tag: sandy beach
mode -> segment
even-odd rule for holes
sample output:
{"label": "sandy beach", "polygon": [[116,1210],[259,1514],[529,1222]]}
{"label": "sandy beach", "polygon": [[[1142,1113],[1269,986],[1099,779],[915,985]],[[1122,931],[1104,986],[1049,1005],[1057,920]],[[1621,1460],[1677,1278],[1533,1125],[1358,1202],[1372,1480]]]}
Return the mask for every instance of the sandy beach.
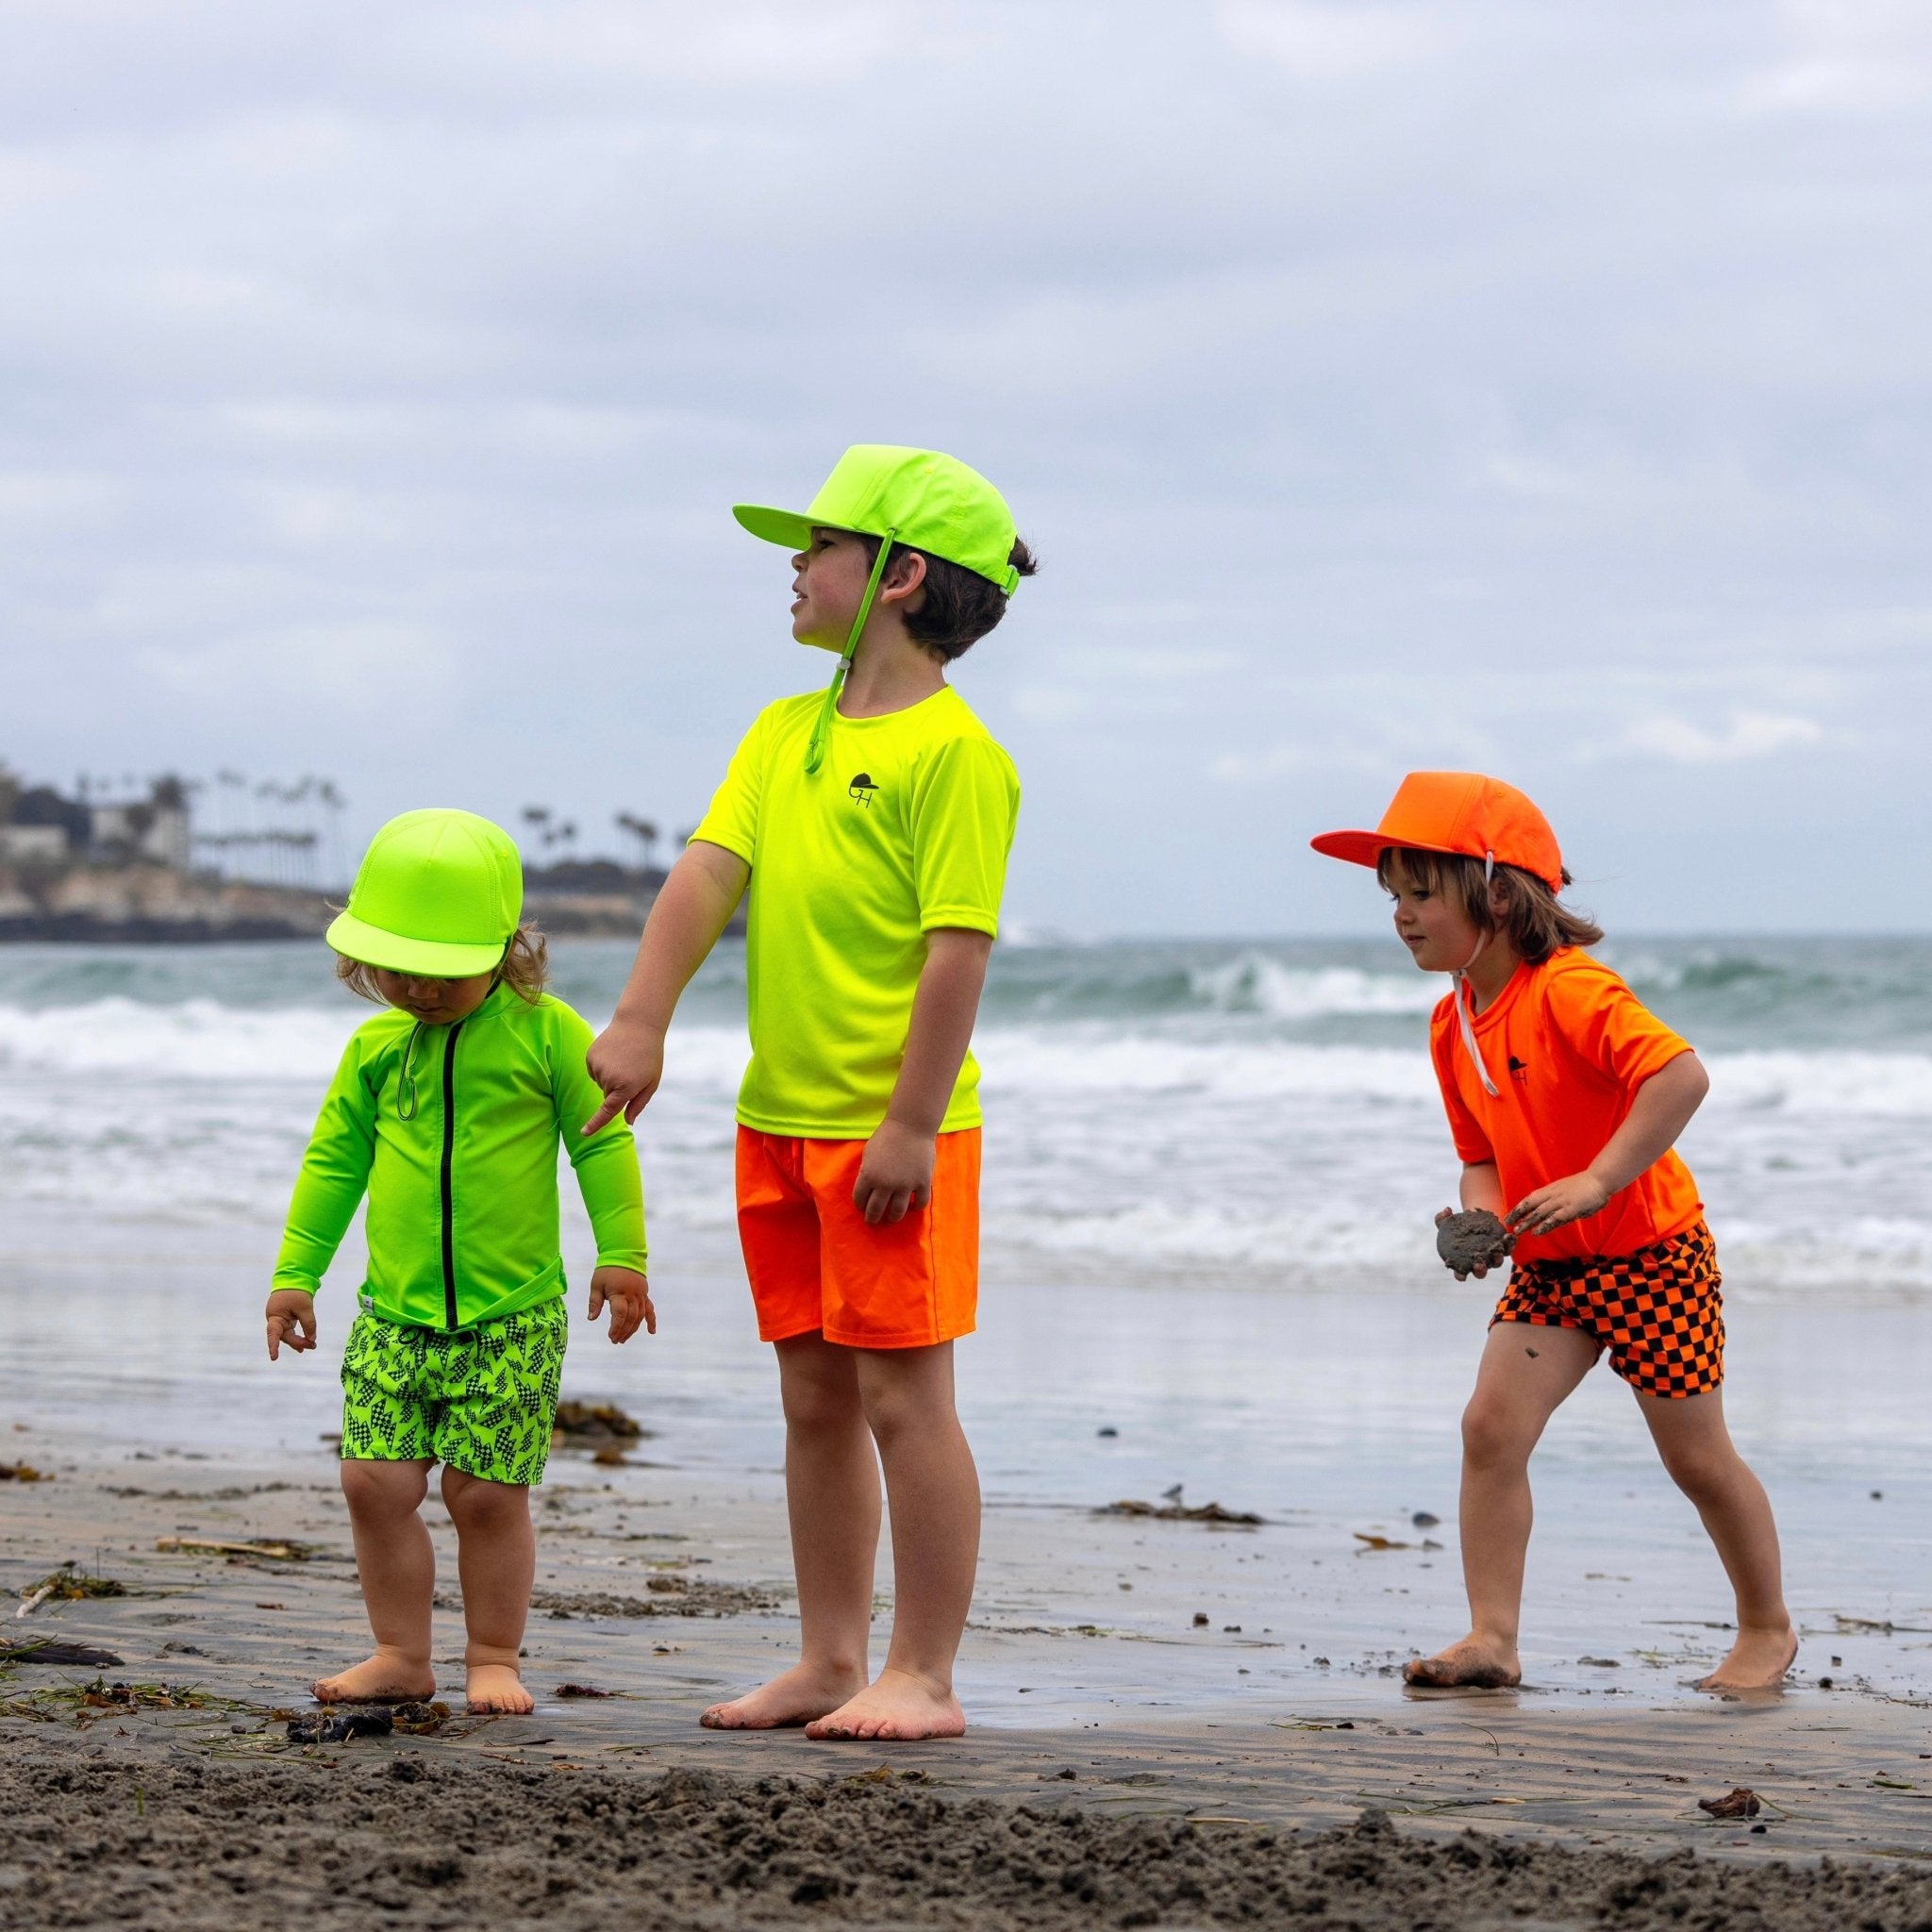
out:
{"label": "sandy beach", "polygon": [[[1130,1637],[984,1616],[971,1640],[976,1670],[1062,1690],[1037,1722],[984,1723],[958,1743],[892,1747],[814,1744],[794,1734],[724,1737],[695,1726],[702,1703],[758,1674],[791,1638],[774,1499],[661,1472],[567,1467],[544,1499],[543,1587],[525,1670],[541,1701],[529,1718],[429,1718],[431,1732],[296,1743],[302,1676],[354,1651],[362,1634],[352,1567],[325,1474],[236,1484],[227,1470],[161,1458],[133,1482],[52,1442],[56,1478],[0,1493],[10,1580],[50,1572],[73,1551],[131,1593],[42,1607],[6,1637],[94,1645],[119,1660],[95,1667],[13,1661],[0,1692],[0,1804],[12,1821],[0,1874],[9,1924],[732,1924],[798,1921],[980,1925],[1194,1924],[1648,1925],[1919,1926],[1932,1911],[1932,1823],[1924,1707],[1858,1690],[1801,1690],[1768,1707],[1634,1697],[1595,1707],[1530,1692],[1417,1697],[1380,1678],[1287,1704],[1128,1710],[1106,1692],[1149,1674]],[[1101,1559],[1112,1521],[1024,1518],[989,1525],[1003,1558],[990,1598],[1024,1595],[1025,1571]],[[1233,1537],[1179,1524],[1145,1542],[1167,1595],[1182,1601]],[[1760,1799],[1756,1818],[1714,1819],[1698,1807],[1743,1785]],[[1191,1633],[1151,1660],[1194,1648],[1234,1655],[1246,1633]],[[308,1550],[302,1558],[194,1550],[191,1539]],[[445,1614],[441,1662],[454,1666],[460,1630]]]}
{"label": "sandy beach", "polygon": [[[1406,987],[1338,954],[1014,952],[985,1050],[996,1105],[980,1330],[958,1349],[960,1401],[987,1491],[984,1558],[958,1682],[974,1728],[959,1743],[880,1748],[701,1731],[699,1709],[764,1677],[796,1642],[772,1359],[756,1340],[729,1224],[730,985],[686,1042],[642,1141],[661,1333],[612,1350],[575,1303],[565,1396],[623,1407],[647,1430],[614,1464],[562,1447],[536,1503],[541,1560],[525,1671],[540,1705],[529,1718],[466,1719],[450,1526],[429,1505],[444,1581],[436,1641],[448,1718],[334,1742],[291,1739],[310,1681],[368,1643],[334,1462],[339,1357],[359,1257],[352,1239],[323,1298],[320,1351],[270,1368],[258,1316],[289,1174],[352,1007],[305,957],[224,961],[223,1004],[201,1003],[172,958],[72,959],[21,952],[0,1119],[8,1190],[0,1238],[0,1458],[51,1478],[0,1484],[0,1640],[92,1646],[111,1664],[8,1658],[0,1687],[0,1916],[18,1924],[1159,1924],[1920,1926],[1932,1918],[1932,1608],[1923,1558],[1932,1448],[1924,1228],[1884,1204],[1922,1196],[1922,1055],[1772,1054],[1786,1018],[1734,1022],[1726,1103],[1698,1153],[1727,1257],[1731,1427],[1775,1497],[1802,1646],[1789,1692],[1767,1707],[1714,1702],[1690,1688],[1727,1647],[1730,1597],[1694,1513],[1663,1475],[1624,1389],[1599,1371],[1557,1417],[1540,1453],[1520,1692],[1407,1694],[1400,1665],[1465,1628],[1456,1522],[1457,1431],[1491,1292],[1447,1279],[1429,1251],[1443,1149]],[[53,1576],[106,1579],[125,1591],[15,1609]],[[591,1010],[611,962],[590,946],[560,954]],[[1053,1016],[1129,999],[1173,1006],[1129,1024]],[[1164,1519],[1171,1494],[1252,1522]],[[573,1211],[564,1254],[578,1285],[590,1257]],[[1740,1786],[1757,1794],[1756,1815],[1702,1810]]]}
{"label": "sandy beach", "polygon": [[[1807,1621],[1801,1687],[1764,1707],[1706,1699],[1682,1688],[1723,1633],[1655,1632],[1573,1671],[1593,1684],[1533,1683],[1522,1692],[1417,1696],[1399,1686],[1403,1598],[1420,1588],[1446,1618],[1455,1588],[1433,1535],[1387,1551],[1309,1523],[1220,1526],[994,1498],[962,1687],[976,1727],[960,1742],[881,1748],[702,1731],[702,1705],[765,1674],[795,1638],[776,1473],[670,1466],[648,1440],[612,1465],[563,1448],[539,1498],[540,1579],[525,1669],[540,1706],[527,1719],[462,1715],[459,1604],[440,1598],[439,1661],[452,1715],[386,1736],[302,1743],[289,1735],[313,1674],[360,1653],[364,1624],[328,1444],[259,1453],[126,1441],[38,1418],[9,1426],[5,1454],[48,1479],[0,1483],[6,1588],[24,1594],[51,1575],[107,1578],[126,1593],[44,1601],[0,1638],[93,1646],[114,1661],[43,1663],[16,1653],[0,1679],[0,1807],[14,1822],[0,1865],[9,1924],[749,1924],[812,1918],[868,1924],[1291,1924],[1779,1926],[1924,1924],[1932,1915],[1932,1723],[1900,1679],[1922,1635]],[[1716,1819],[1698,1807],[1744,1786],[1758,1796],[1756,1815]],[[1840,1663],[1855,1644],[1890,1671]],[[452,1554],[447,1521],[430,1506],[440,1551]]]}

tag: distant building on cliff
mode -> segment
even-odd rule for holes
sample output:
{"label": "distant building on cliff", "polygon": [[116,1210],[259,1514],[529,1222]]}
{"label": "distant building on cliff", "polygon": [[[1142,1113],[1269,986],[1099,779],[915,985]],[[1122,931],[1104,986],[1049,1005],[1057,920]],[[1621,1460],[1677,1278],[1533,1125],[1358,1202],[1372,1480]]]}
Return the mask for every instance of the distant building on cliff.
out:
{"label": "distant building on cliff", "polygon": [[[203,783],[170,775],[117,790],[82,780],[70,795],[48,784],[28,784],[0,763],[0,941],[209,941],[310,937],[321,933],[348,888],[341,828],[341,796],[329,780],[308,776],[286,784],[224,770]],[[637,863],[578,854],[576,824],[536,806],[524,811],[534,854],[525,869],[525,913],[556,936],[635,936],[666,874],[656,860],[657,826],[627,812],[611,822],[639,847]]]}
{"label": "distant building on cliff", "polygon": [[305,859],[316,844],[316,833],[281,829],[197,840],[192,817],[192,786],[175,775],[103,796],[84,781],[71,796],[49,785],[29,785],[0,764],[0,940],[190,941],[306,937],[323,931],[329,908],[309,876],[273,880],[233,875],[233,865],[197,865],[197,845],[253,850],[268,839],[279,858],[283,845],[300,846]]}
{"label": "distant building on cliff", "polygon": [[25,787],[11,772],[0,765],[0,860],[29,865],[117,864],[144,860],[186,870],[192,863],[192,840],[188,786],[172,774],[152,781],[144,797],[106,802],[66,797],[50,786]]}

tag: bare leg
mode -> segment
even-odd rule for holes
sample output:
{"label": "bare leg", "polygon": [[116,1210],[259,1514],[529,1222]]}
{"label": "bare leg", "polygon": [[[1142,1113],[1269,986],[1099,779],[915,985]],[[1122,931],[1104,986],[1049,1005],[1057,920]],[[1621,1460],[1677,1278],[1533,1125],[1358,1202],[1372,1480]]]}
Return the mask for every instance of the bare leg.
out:
{"label": "bare leg", "polygon": [[1782,1595],[1780,1549],[1774,1516],[1762,1485],[1738,1453],[1727,1433],[1721,1389],[1698,1395],[1673,1399],[1638,1392],[1638,1402],[1668,1473],[1698,1510],[1736,1593],[1738,1639],[1724,1660],[1699,1687],[1710,1690],[1761,1690],[1778,1687],[1794,1659],[1799,1645]]}
{"label": "bare leg", "polygon": [[458,1565],[467,1630],[466,1663],[468,1708],[474,1712],[525,1713],[534,1708],[534,1700],[521,1683],[519,1660],[535,1574],[535,1544],[526,1486],[497,1483],[445,1466],[441,1481],[442,1496],[458,1534]]}
{"label": "bare leg", "polygon": [[359,1578],[376,1649],[367,1660],[312,1685],[313,1695],[321,1702],[425,1699],[436,1690],[431,1657],[431,1615],[435,1563],[430,1536],[418,1511],[426,1491],[428,1459],[396,1462],[349,1459],[341,1463],[341,1482],[349,1509]]}
{"label": "bare leg", "polygon": [[810,1724],[842,1704],[865,1683],[874,1568],[880,1523],[879,1475],[872,1439],[867,1429],[853,1350],[833,1344],[814,1333],[776,1343],[787,1433],[787,1497],[801,1621],[801,1656],[798,1664],[753,1691],[705,1710],[700,1722],[712,1728],[765,1728]]}
{"label": "bare leg", "polygon": [[953,1670],[971,1604],[978,1552],[981,1503],[974,1463],[955,1408],[952,1343],[921,1348],[857,1351],[858,1377],[867,1421],[878,1444],[891,1508],[896,1611],[886,1667],[874,1683],[808,1729],[812,1737],[903,1740],[960,1735],[966,1721],[954,1692]]}
{"label": "bare leg", "polygon": [[1464,1448],[1459,1519],[1465,1581],[1472,1615],[1471,1634],[1435,1656],[1405,1666],[1406,1681],[1418,1686],[1503,1688],[1521,1681],[1518,1638],[1525,1556],[1534,1515],[1527,1462],[1550,1417],[1589,1372],[1599,1353],[1596,1342],[1577,1330],[1504,1322],[1491,1326],[1462,1426]]}

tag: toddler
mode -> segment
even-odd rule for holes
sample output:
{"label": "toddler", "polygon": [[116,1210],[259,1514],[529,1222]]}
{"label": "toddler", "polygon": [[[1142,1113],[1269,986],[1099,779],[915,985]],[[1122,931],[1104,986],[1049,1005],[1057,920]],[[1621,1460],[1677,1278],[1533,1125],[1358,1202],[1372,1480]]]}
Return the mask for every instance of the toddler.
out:
{"label": "toddler", "polygon": [[312,1687],[320,1702],[426,1700],[436,1688],[431,1657],[433,1545],[419,1513],[432,1466],[442,1463],[441,1494],[458,1534],[470,1710],[522,1713],[533,1707],[518,1667],[536,1553],[527,1494],[546,1467],[568,1327],[558,1241],[558,1143],[567,1146],[598,1242],[588,1312],[610,1308],[612,1343],[657,1324],[648,1287],[641,1180],[630,1128],[620,1120],[586,1139],[578,1128],[603,1097],[585,1066],[591,1029],[573,1009],[544,992],[544,941],[520,919],[524,885],[516,846],[498,825],[461,810],[417,810],[392,820],[376,834],[328,939],[350,988],[388,1007],[353,1035],[321,1111],[294,1191],[266,1312],[269,1357],[316,1346],[315,1292],[365,1191],[369,1265],[344,1350],[341,1477],[375,1650],[369,1658]]}

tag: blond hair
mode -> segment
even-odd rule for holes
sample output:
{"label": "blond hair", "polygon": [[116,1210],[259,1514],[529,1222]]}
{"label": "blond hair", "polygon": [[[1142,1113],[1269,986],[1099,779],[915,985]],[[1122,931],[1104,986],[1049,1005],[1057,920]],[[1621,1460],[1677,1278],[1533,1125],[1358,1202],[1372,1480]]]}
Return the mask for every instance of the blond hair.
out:
{"label": "blond hair", "polygon": [[[508,942],[495,976],[527,1004],[536,1005],[548,983],[547,941],[534,923],[522,922]],[[335,969],[338,978],[358,995],[376,1004],[387,1004],[375,979],[375,967],[339,953]]]}

